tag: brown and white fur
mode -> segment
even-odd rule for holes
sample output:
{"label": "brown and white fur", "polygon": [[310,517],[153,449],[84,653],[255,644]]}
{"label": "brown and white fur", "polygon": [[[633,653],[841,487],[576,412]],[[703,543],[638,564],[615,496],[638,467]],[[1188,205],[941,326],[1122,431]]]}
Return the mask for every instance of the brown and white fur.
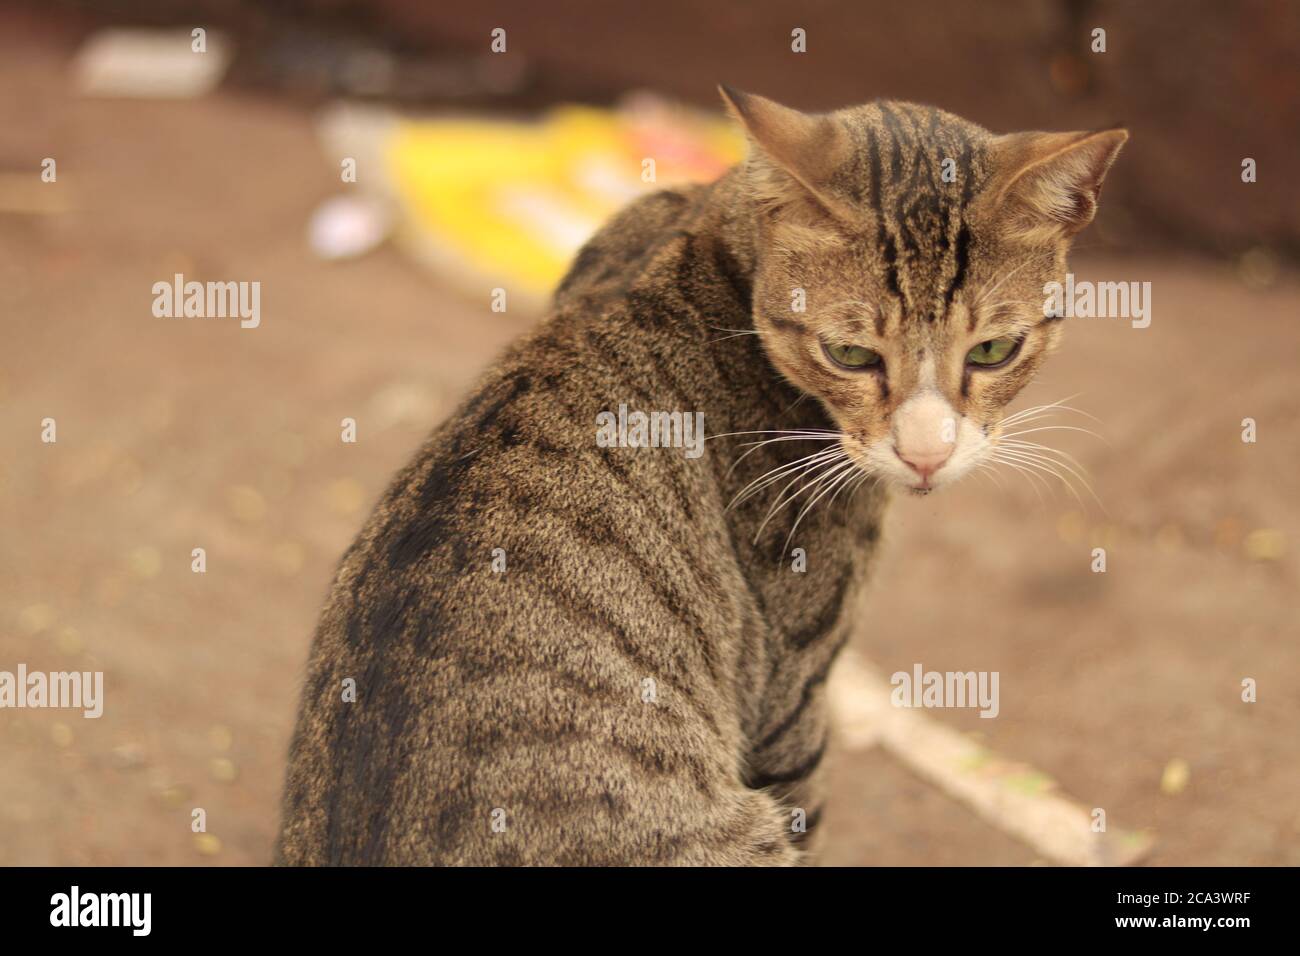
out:
{"label": "brown and white fur", "polygon": [[[810,858],[824,797],[827,674],[851,627],[869,628],[871,611],[856,600],[869,574],[889,486],[923,492],[951,483],[995,454],[1003,410],[1058,342],[1062,324],[1041,312],[1043,284],[1063,278],[1068,241],[1093,218],[1102,178],[1126,138],[1125,132],[993,134],[937,109],[890,101],[810,116],[756,96],[723,91],[752,144],[750,159],[711,185],[649,195],[617,215],[578,255],[544,324],[513,346],[396,478],[341,563],[316,633],[290,758],[277,860],[289,864],[794,864]],[[703,414],[710,440],[703,458],[688,458],[680,449],[599,447],[596,415],[620,406]],[[964,358],[974,346],[1005,336],[1020,343],[1011,361],[996,369],[972,368]],[[870,370],[845,370],[827,357],[828,345],[865,347],[882,359]],[[806,571],[790,560],[802,548]]]}

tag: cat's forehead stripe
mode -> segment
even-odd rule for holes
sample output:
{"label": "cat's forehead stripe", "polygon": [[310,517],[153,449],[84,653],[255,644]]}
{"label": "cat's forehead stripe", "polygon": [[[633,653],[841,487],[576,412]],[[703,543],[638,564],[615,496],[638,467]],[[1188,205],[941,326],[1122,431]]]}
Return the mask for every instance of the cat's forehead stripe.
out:
{"label": "cat's forehead stripe", "polygon": [[[867,167],[865,178],[868,184],[867,201],[877,221],[877,240],[886,271],[885,280],[890,292],[903,299],[909,311],[932,321],[941,316],[964,285],[968,267],[971,232],[964,213],[983,177],[984,146],[961,121],[930,108],[883,102],[848,119],[851,134],[861,139]],[[861,199],[862,189],[852,190],[855,198]]]}

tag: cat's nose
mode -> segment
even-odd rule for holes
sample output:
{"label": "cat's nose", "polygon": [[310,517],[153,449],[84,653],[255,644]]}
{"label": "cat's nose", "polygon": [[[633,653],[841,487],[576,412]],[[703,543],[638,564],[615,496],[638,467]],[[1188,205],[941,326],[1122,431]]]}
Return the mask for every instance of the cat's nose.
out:
{"label": "cat's nose", "polygon": [[924,390],[907,399],[894,414],[893,426],[895,451],[898,457],[925,481],[948,460],[956,444],[957,415],[943,396],[932,390]]}
{"label": "cat's nose", "polygon": [[952,446],[921,450],[898,451],[899,457],[923,479],[926,479],[935,472],[947,461],[951,454]]}

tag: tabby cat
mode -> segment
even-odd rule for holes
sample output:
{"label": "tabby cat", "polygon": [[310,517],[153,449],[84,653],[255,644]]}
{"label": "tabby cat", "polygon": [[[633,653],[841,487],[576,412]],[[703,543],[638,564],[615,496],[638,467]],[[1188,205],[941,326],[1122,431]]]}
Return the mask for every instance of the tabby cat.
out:
{"label": "tabby cat", "polygon": [[[837,653],[859,619],[857,598],[869,573],[889,486],[921,493],[949,484],[990,458],[999,441],[1002,412],[1058,341],[1062,323],[1042,313],[1043,284],[1064,279],[1069,239],[1092,220],[1103,177],[1128,135],[1124,131],[994,134],[941,110],[891,100],[814,116],[723,87],[725,103],[749,135],[750,157],[713,184],[650,194],[619,213],[583,248],[557,291],[549,319],[511,348],[395,480],[340,565],[315,637],[290,759],[276,859],[285,864],[796,864],[812,858],[822,807],[828,731],[825,685]],[[705,453],[598,441],[599,421],[620,408],[702,415],[709,437]]]}

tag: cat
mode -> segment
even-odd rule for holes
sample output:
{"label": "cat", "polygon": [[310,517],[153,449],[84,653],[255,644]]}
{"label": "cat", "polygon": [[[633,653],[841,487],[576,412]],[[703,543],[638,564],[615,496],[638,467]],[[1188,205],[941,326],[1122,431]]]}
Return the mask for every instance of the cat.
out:
{"label": "cat", "polygon": [[[1003,411],[1058,342],[1062,323],[1043,314],[1041,288],[1064,275],[1069,240],[1093,219],[1102,180],[1128,135],[1125,131],[995,134],[938,109],[889,100],[814,116],[723,86],[724,104],[748,134],[749,157],[712,184],[652,193],[621,211],[582,248],[556,292],[548,320],[512,346],[395,480],[342,560],[315,636],[290,755],[275,861],[282,864],[687,865],[803,864],[816,858],[827,764],[826,676],[851,629],[871,625],[862,601],[890,487],[919,494],[950,484],[991,457]],[[671,447],[601,446],[597,422],[620,408],[702,414],[709,438],[702,457]]]}

